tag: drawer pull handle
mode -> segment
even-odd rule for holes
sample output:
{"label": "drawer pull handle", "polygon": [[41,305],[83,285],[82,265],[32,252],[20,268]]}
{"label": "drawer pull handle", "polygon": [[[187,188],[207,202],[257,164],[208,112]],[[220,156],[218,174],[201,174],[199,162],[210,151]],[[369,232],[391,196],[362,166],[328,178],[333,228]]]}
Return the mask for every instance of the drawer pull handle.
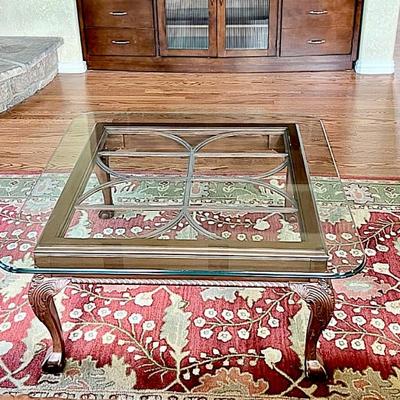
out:
{"label": "drawer pull handle", "polygon": [[111,11],[109,14],[113,16],[124,16],[128,15],[128,12],[122,11]]}
{"label": "drawer pull handle", "polygon": [[324,39],[312,39],[308,40],[308,43],[313,45],[317,45],[326,43],[326,40]]}
{"label": "drawer pull handle", "polygon": [[312,15],[324,15],[328,14],[328,11],[326,10],[313,10],[309,11],[309,14]]}
{"label": "drawer pull handle", "polygon": [[128,40],[112,40],[112,43],[118,45],[126,45],[130,44],[130,41]]}

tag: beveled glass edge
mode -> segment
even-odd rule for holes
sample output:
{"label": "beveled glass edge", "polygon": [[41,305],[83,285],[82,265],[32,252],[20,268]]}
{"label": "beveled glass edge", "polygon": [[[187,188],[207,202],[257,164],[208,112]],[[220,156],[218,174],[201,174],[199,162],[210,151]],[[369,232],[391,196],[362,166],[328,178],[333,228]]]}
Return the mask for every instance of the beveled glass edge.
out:
{"label": "beveled glass edge", "polygon": [[366,264],[366,257],[365,253],[362,262],[356,267],[349,271],[341,272],[311,273],[299,272],[259,272],[249,271],[235,272],[231,271],[183,270],[124,269],[94,269],[54,268],[36,268],[16,267],[0,261],[0,269],[6,272],[16,274],[28,274],[39,275],[80,277],[96,275],[97,278],[114,276],[129,277],[133,279],[138,279],[142,276],[157,278],[174,278],[172,277],[193,279],[200,278],[242,278],[251,280],[256,278],[261,279],[343,279],[355,276],[363,270]]}
{"label": "beveled glass edge", "polygon": [[[346,208],[348,209],[350,218],[351,218],[351,222],[355,232],[357,233],[357,240],[359,244],[360,249],[364,252],[363,260],[361,265],[365,266],[366,260],[366,256],[364,248],[354,218],[353,213],[351,209],[350,203],[347,199],[345,193],[346,193],[344,187],[343,181],[333,153],[332,147],[330,143],[324,123],[322,119],[318,119],[321,126],[325,141],[329,150],[330,155],[335,168],[338,182],[341,190],[344,195],[345,199]],[[315,199],[315,196],[312,189],[312,192]]]}

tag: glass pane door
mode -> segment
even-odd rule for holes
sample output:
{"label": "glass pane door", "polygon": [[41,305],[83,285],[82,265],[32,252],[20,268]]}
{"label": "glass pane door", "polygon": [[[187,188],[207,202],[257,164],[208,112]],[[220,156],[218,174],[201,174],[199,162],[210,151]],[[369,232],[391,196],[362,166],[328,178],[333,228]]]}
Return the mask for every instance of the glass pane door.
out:
{"label": "glass pane door", "polygon": [[[209,0],[164,0],[163,3],[164,8],[163,13],[164,26],[163,33],[166,37],[160,38],[161,50],[162,55],[209,55],[215,41],[211,40],[213,35],[216,36],[215,32],[211,32],[215,27],[215,23],[210,23],[210,13]],[[213,0],[210,5],[213,7]]]}
{"label": "glass pane door", "polygon": [[268,49],[268,36],[269,0],[226,0],[226,49]]}
{"label": "glass pane door", "polygon": [[221,2],[219,10],[219,28],[222,32],[219,38],[219,51],[220,55],[234,54],[239,55],[243,52],[243,55],[268,55],[272,53],[271,44],[276,33],[276,21],[277,17],[276,12],[276,0],[225,0]]}

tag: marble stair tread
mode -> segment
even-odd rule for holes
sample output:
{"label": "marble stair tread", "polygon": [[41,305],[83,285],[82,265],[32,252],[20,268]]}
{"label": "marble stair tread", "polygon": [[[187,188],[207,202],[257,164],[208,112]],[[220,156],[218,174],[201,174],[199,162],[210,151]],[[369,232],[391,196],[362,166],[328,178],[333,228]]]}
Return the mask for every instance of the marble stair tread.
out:
{"label": "marble stair tread", "polygon": [[16,36],[12,37],[8,36],[0,36],[0,60],[9,62],[21,66],[26,66],[38,62],[46,54],[57,49],[63,42],[62,38],[54,37],[36,37]]}
{"label": "marble stair tread", "polygon": [[28,98],[48,84],[57,75],[57,50],[63,43],[62,38],[52,37],[0,36],[0,112],[3,112]]}
{"label": "marble stair tread", "polygon": [[21,66],[7,61],[2,61],[0,58],[0,81],[6,80],[14,76],[21,74],[24,70],[25,69]]}

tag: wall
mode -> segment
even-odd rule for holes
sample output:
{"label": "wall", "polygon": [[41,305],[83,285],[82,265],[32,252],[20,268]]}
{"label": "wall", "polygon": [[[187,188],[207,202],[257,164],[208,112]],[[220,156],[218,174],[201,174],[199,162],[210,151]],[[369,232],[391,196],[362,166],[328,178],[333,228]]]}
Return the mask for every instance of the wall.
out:
{"label": "wall", "polygon": [[371,74],[390,74],[394,72],[394,53],[400,5],[400,0],[365,0],[364,5],[364,11],[362,25],[362,31],[360,45],[359,60],[357,61],[356,70],[358,73]]}
{"label": "wall", "polygon": [[[83,61],[81,47],[75,0],[0,0],[0,35],[61,36],[64,40],[64,44],[59,51],[60,67],[60,72],[82,72],[86,70],[86,65]],[[400,0],[365,0],[365,5],[363,19],[363,28],[360,45],[360,56],[355,69],[360,73],[393,73],[394,69],[393,55],[398,15],[400,6]]]}
{"label": "wall", "polygon": [[79,30],[75,0],[0,0],[0,36],[56,36],[64,38],[64,44],[59,50],[59,68],[60,72],[84,72],[86,68],[82,55]]}

